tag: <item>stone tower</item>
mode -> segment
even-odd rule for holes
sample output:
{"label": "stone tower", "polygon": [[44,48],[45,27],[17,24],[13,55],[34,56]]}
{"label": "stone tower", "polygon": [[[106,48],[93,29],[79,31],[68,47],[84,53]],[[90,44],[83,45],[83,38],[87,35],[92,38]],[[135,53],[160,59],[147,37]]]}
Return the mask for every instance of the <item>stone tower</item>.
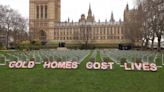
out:
{"label": "stone tower", "polygon": [[31,40],[38,40],[42,41],[53,40],[54,38],[54,27],[55,23],[60,22],[61,12],[61,4],[60,0],[30,0],[30,4],[29,8],[30,6],[29,13],[29,25],[30,23],[29,28],[30,32]]}
{"label": "stone tower", "polygon": [[114,15],[113,16],[113,12],[112,10],[111,15],[110,22],[113,23],[115,22]]}
{"label": "stone tower", "polygon": [[95,20],[94,16],[92,14],[91,5],[89,5],[88,15],[87,18],[87,22],[94,22]]}
{"label": "stone tower", "polygon": [[129,12],[129,5],[127,4],[125,9],[124,12],[124,22],[127,22],[128,20],[128,18],[129,14],[128,16]]}

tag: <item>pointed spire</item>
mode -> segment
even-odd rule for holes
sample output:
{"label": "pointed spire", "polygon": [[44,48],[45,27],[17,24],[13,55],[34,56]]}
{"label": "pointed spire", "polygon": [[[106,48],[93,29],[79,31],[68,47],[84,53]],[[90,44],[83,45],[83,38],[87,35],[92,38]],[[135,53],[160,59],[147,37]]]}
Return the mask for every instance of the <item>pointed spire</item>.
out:
{"label": "pointed spire", "polygon": [[89,2],[89,9],[91,9],[91,4]]}
{"label": "pointed spire", "polygon": [[120,24],[122,21],[120,17],[119,22]]}
{"label": "pointed spire", "polygon": [[129,10],[129,6],[127,2],[126,8],[127,12]]}
{"label": "pointed spire", "polygon": [[91,4],[89,4],[88,16],[92,16]]}
{"label": "pointed spire", "polygon": [[138,7],[138,10],[142,10],[142,4],[140,3]]}
{"label": "pointed spire", "polygon": [[114,18],[113,11],[111,13],[111,17],[110,22],[115,22]]}
{"label": "pointed spire", "polygon": [[70,22],[70,18],[68,16],[68,24]]}
{"label": "pointed spire", "polygon": [[89,4],[88,16],[87,17],[87,22],[94,22],[95,20],[94,16],[92,16],[92,14],[91,5]]}
{"label": "pointed spire", "polygon": [[98,22],[99,20],[99,24],[101,22],[99,18]]}
{"label": "pointed spire", "polygon": [[107,17],[105,20],[105,23],[107,23]]}

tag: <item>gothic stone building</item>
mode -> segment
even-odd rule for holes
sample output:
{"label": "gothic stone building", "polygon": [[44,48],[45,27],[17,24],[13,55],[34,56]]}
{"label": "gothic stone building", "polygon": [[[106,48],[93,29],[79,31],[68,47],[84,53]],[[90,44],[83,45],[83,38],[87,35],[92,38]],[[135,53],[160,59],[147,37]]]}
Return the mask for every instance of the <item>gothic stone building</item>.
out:
{"label": "gothic stone building", "polygon": [[46,41],[54,40],[54,31],[55,23],[59,23],[60,21],[60,10],[61,12],[60,6],[60,2],[61,4],[60,0],[30,0],[30,7],[29,12],[30,10],[29,20],[30,24],[29,28],[31,36],[31,39],[34,40],[48,40]]}
{"label": "gothic stone building", "polygon": [[[69,21],[62,22],[60,21],[61,13],[61,4],[60,0],[30,0],[30,29],[31,39],[34,40],[47,41],[64,42],[67,44],[81,44],[87,42],[91,44],[114,44],[127,43],[128,41],[125,36],[123,32],[127,30],[124,30],[124,22],[120,21],[118,21],[118,22],[114,20],[113,14],[112,12],[111,17],[110,21],[100,22],[101,21],[97,22],[96,23],[95,18],[92,13],[91,7],[89,7],[87,18],[83,13],[81,16],[81,17],[78,22]],[[128,15],[128,13],[126,13],[130,10],[127,10],[128,6],[125,8],[125,12],[124,16]]]}

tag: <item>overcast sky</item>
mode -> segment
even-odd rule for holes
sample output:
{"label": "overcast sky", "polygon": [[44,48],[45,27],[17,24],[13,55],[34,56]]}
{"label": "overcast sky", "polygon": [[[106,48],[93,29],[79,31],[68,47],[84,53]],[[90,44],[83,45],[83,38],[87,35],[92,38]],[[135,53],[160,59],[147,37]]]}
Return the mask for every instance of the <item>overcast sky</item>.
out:
{"label": "overcast sky", "polygon": [[[115,20],[119,20],[121,18],[123,21],[123,12],[127,3],[128,3],[130,8],[133,8],[134,6],[134,0],[61,0],[61,21],[64,21],[68,19],[69,16],[70,20],[78,21],[82,13],[83,14],[87,15],[87,14],[89,6],[90,3],[92,10],[92,11],[95,16],[96,21],[98,21],[100,19],[101,21],[105,21],[105,19],[110,19],[111,12],[113,11]],[[28,18],[29,14],[29,0],[0,0],[0,4],[7,5],[8,5],[15,9],[20,13],[23,14],[21,15]]]}

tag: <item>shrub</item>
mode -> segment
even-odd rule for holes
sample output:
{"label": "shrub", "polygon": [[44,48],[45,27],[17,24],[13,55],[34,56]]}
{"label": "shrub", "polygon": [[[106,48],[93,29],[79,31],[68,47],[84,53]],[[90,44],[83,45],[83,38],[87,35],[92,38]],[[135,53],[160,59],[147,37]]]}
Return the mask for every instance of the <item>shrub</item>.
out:
{"label": "shrub", "polygon": [[2,42],[0,42],[0,50],[5,49]]}
{"label": "shrub", "polygon": [[18,49],[22,49],[20,50],[27,49],[32,49],[37,50],[41,48],[41,42],[39,41],[34,41],[36,40],[32,41],[22,41],[22,42],[18,44]]}
{"label": "shrub", "polygon": [[127,63],[126,58],[121,58],[121,65],[124,65],[124,63]]}
{"label": "shrub", "polygon": [[39,50],[41,47],[41,42],[37,40],[33,40],[32,42],[31,40],[31,47],[30,45],[31,48],[29,49]]}
{"label": "shrub", "polygon": [[17,49],[21,49],[19,50],[25,49],[29,49],[30,47],[30,41],[21,41],[23,42],[18,43]]}

